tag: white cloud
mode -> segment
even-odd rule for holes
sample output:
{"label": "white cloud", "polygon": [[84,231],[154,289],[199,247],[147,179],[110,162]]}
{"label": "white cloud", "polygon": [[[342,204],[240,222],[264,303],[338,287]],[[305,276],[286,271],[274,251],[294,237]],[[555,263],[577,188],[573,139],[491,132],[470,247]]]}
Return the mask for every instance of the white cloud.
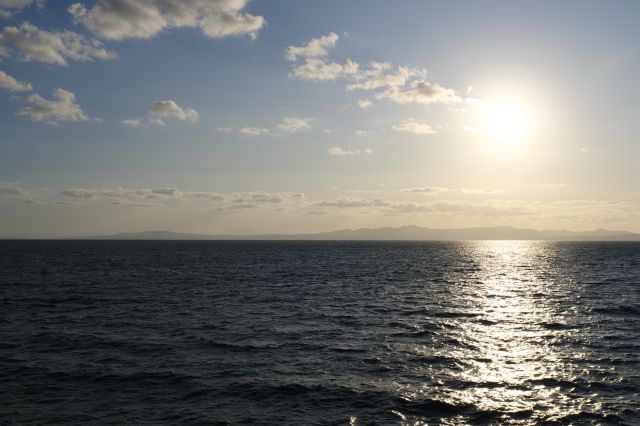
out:
{"label": "white cloud", "polygon": [[407,132],[412,133],[418,135],[431,134],[436,133],[432,127],[426,123],[422,123],[414,120],[415,119],[408,119],[392,125],[392,129],[396,131],[403,132]]}
{"label": "white cloud", "polygon": [[204,200],[217,202],[225,199],[225,195],[223,194],[212,192],[184,192],[185,196],[189,198],[198,199],[204,199]]}
{"label": "white cloud", "polygon": [[426,75],[426,71],[413,68],[399,66],[393,73],[391,64],[373,61],[369,63],[369,68],[361,72],[354,77],[358,81],[347,85],[345,90],[350,91],[358,89],[363,90],[374,90],[380,88],[397,88],[405,85],[408,80],[414,77]]}
{"label": "white cloud", "polygon": [[359,155],[364,154],[368,155],[372,155],[374,152],[371,148],[366,148],[362,150],[358,149],[354,150],[346,150],[342,148],[338,147],[333,147],[328,150],[328,154],[332,156],[338,156]]}
{"label": "white cloud", "polygon": [[15,197],[24,198],[29,198],[32,196],[31,192],[23,188],[21,182],[14,182],[0,181],[0,196],[6,195]]}
{"label": "white cloud", "polygon": [[124,188],[102,189],[72,188],[66,188],[61,191],[62,195],[70,198],[86,200],[105,200],[110,199],[133,200],[164,198],[180,198],[184,195],[180,190],[173,188],[143,189],[128,189]]}
{"label": "white cloud", "polygon": [[323,57],[328,55],[328,48],[333,48],[339,39],[338,35],[332,32],[324,36],[312,39],[303,46],[298,47],[294,46],[288,46],[285,56],[288,61],[295,61],[299,58],[305,58],[303,59]]}
{"label": "white cloud", "polygon": [[[427,73],[426,69],[406,66],[394,66],[387,62],[372,61],[363,67],[349,59],[343,64],[329,58],[329,49],[335,47],[339,38],[334,32],[324,36],[312,39],[303,46],[289,46],[284,57],[291,62],[297,62],[292,68],[289,77],[312,81],[332,81],[343,77],[347,82],[345,89],[349,91],[359,90],[374,91],[375,99],[388,99],[400,104],[413,103],[419,103],[423,104],[440,103],[450,104],[465,102],[474,106],[486,106],[486,102],[480,99],[468,98],[464,99],[457,94],[455,90],[425,80]],[[374,104],[367,98],[357,101],[358,106],[365,111]],[[467,95],[473,91],[473,87],[467,87]]]}
{"label": "white cloud", "polygon": [[329,155],[334,156],[340,156],[356,154],[356,152],[354,151],[345,150],[339,147],[333,147],[328,149],[328,151]]}
{"label": "white cloud", "polygon": [[[244,127],[237,130],[237,133],[242,135],[259,136],[270,134],[277,134],[279,129],[280,132],[293,133],[311,130],[311,119],[298,117],[284,117],[274,128],[256,127]],[[224,133],[229,134],[235,131],[233,127],[219,127],[215,130],[220,133]]]}
{"label": "white cloud", "polygon": [[121,122],[121,124],[126,126],[129,127],[134,128],[142,126],[143,124],[142,120],[138,119],[130,118],[131,119],[126,119]]}
{"label": "white cloud", "polygon": [[54,100],[47,100],[36,94],[29,95],[27,98],[28,105],[24,107],[17,113],[18,115],[27,116],[33,121],[44,121],[50,124],[56,125],[60,122],[69,121],[74,122],[89,121],[90,119],[76,102],[75,94],[60,88],[54,91],[53,96]]}
{"label": "white cloud", "polygon": [[222,193],[199,191],[184,191],[177,188],[169,187],[150,189],[139,189],[119,188],[95,189],[78,187],[80,188],[65,188],[60,193],[68,199],[73,199],[74,203],[93,204],[108,204],[160,206],[181,203],[187,204],[193,207],[214,208],[218,210],[253,208],[281,208],[291,206],[300,203],[304,200],[304,194],[295,192],[273,192],[257,191],[226,193]]}
{"label": "white cloud", "polygon": [[0,88],[7,90],[11,92],[32,91],[32,87],[31,84],[19,81],[2,71],[0,71]]}
{"label": "white cloud", "polygon": [[466,125],[463,126],[463,131],[465,132],[472,133],[477,132],[477,129],[474,128],[470,126]]}
{"label": "white cloud", "polygon": [[346,61],[344,65],[334,62],[328,62],[322,59],[314,58],[308,58],[305,62],[292,68],[292,72],[288,75],[292,78],[299,78],[303,80],[315,81],[330,80],[336,80],[338,77],[351,75],[357,73],[358,69],[358,64],[348,59]]}
{"label": "white cloud", "polygon": [[283,192],[273,193],[262,191],[252,191],[250,192],[232,193],[227,195],[228,200],[235,204],[278,204],[290,201],[299,201],[303,199],[304,195],[303,193],[289,192]]}
{"label": "white cloud", "polygon": [[293,133],[302,131],[306,131],[311,130],[310,119],[306,118],[294,117],[286,117],[276,126],[281,130],[289,133]]}
{"label": "white cloud", "polygon": [[165,196],[180,197],[182,196],[182,192],[176,188],[157,188],[159,189],[155,189],[151,190],[151,193],[154,194],[164,195]]}
{"label": "white cloud", "polygon": [[267,134],[270,132],[269,129],[265,128],[247,127],[239,129],[239,133],[241,134],[254,136],[258,136]]}
{"label": "white cloud", "polygon": [[424,80],[415,80],[410,85],[408,89],[397,87],[399,86],[391,87],[375,96],[379,99],[387,98],[398,103],[417,103],[428,104],[437,102],[448,103],[460,102],[462,99],[457,95],[453,89],[446,88],[435,83],[431,83]]}
{"label": "white cloud", "polygon": [[177,199],[182,197],[182,192],[174,188],[144,189],[128,189],[124,188],[102,189],[72,188],[65,188],[60,193],[66,197],[85,202],[105,202],[119,204],[127,204],[134,203],[139,204],[143,202],[147,205],[151,201],[160,201],[170,199]]}
{"label": "white cloud", "polygon": [[355,137],[356,136],[365,136],[369,133],[368,132],[367,130],[359,129],[354,132]]}
{"label": "white cloud", "polygon": [[158,101],[153,103],[149,112],[150,112],[153,122],[160,124],[164,124],[163,119],[170,118],[175,118],[179,120],[186,121],[193,123],[197,123],[199,120],[199,114],[195,109],[189,108],[182,109],[174,100],[164,100],[162,101]]}
{"label": "white cloud", "polygon": [[353,208],[376,207],[381,207],[389,205],[387,201],[380,199],[367,200],[361,199],[356,199],[345,197],[334,200],[327,200],[314,203],[313,205],[319,207],[344,208]]}
{"label": "white cloud", "polygon": [[422,193],[424,194],[429,193],[429,194],[441,192],[439,188],[429,187],[416,187],[414,188],[406,188],[401,190],[402,192],[411,193]]}
{"label": "white cloud", "polygon": [[102,38],[117,40],[129,38],[150,38],[167,29],[184,27],[199,28],[206,36],[219,38],[228,36],[249,35],[254,39],[258,32],[265,24],[264,18],[244,12],[248,0],[98,0],[89,10],[81,3],[72,4],[68,10],[74,19]]}
{"label": "white cloud", "polygon": [[51,64],[67,65],[67,59],[79,61],[91,61],[95,59],[111,59],[116,57],[115,53],[105,49],[101,42],[93,39],[89,39],[82,35],[71,31],[54,32],[42,30],[27,22],[23,22],[20,27],[5,26],[0,34],[0,57],[9,55],[13,52],[19,60],[28,61],[38,61]]}
{"label": "white cloud", "polygon": [[35,3],[39,6],[41,6],[44,0],[0,0],[0,18],[7,18],[11,16],[14,12],[18,12],[27,7]]}
{"label": "white cloud", "polygon": [[294,66],[289,76],[292,78],[297,78],[310,81],[317,81],[334,80],[340,77],[353,75],[358,72],[358,64],[348,58],[344,64],[328,61],[324,58],[328,55],[328,49],[334,47],[339,38],[338,34],[332,33],[327,34],[327,35],[312,39],[303,46],[289,46],[285,53],[285,58],[292,63],[302,59],[305,61]]}
{"label": "white cloud", "polygon": [[358,107],[364,110],[366,110],[370,108],[374,105],[373,102],[368,99],[365,98],[365,99],[358,100],[357,105],[358,103]]}

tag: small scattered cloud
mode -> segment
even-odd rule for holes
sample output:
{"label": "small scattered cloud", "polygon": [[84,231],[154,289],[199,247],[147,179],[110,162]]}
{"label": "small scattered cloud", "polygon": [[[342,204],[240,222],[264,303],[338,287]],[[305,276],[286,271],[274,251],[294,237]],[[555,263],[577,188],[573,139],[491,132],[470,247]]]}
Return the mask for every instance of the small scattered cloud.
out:
{"label": "small scattered cloud", "polygon": [[446,88],[435,83],[431,83],[424,80],[417,80],[412,82],[408,88],[400,88],[396,86],[390,88],[376,95],[376,98],[381,99],[387,98],[395,102],[403,104],[408,103],[416,103],[427,104],[439,102],[448,104],[449,103],[461,102],[462,100],[453,89]]}
{"label": "small scattered cloud", "polygon": [[68,10],[75,20],[103,39],[119,40],[133,38],[145,39],[154,37],[164,30],[183,27],[198,28],[207,36],[217,38],[232,36],[249,35],[254,39],[266,23],[263,17],[250,14],[244,11],[249,0],[97,0],[93,6],[88,8],[81,3],[73,3]]}
{"label": "small scattered cloud", "polygon": [[82,62],[91,61],[97,59],[105,60],[112,59],[117,56],[114,52],[106,50],[101,42],[71,31],[63,31],[55,32],[42,30],[27,22],[23,22],[19,27],[5,26],[0,34],[0,57],[13,55],[23,61],[37,61],[46,63],[66,66],[69,59]]}
{"label": "small scattered cloud", "polygon": [[328,49],[334,47],[339,39],[338,35],[332,32],[329,34],[312,39],[302,46],[297,47],[295,46],[289,46],[286,51],[285,58],[289,61],[295,61],[300,58],[303,59],[323,57],[328,55]]}
{"label": "small scattered cloud", "polygon": [[227,198],[235,205],[250,204],[279,204],[288,201],[299,201],[303,199],[304,193],[286,192],[273,193],[262,191],[251,191],[253,192],[235,193],[228,194]]}
{"label": "small scattered cloud", "polygon": [[91,120],[77,103],[75,96],[72,92],[59,88],[54,91],[53,96],[54,100],[48,100],[37,94],[29,95],[26,100],[29,105],[22,108],[16,115],[29,117],[33,121],[39,122],[43,121],[49,124],[56,125],[60,122],[79,122]]}
{"label": "small scattered cloud", "polygon": [[310,119],[306,118],[294,117],[285,117],[277,126],[279,130],[289,133],[294,133],[303,131],[307,131],[311,130]]}
{"label": "small scattered cloud", "polygon": [[361,155],[371,155],[375,152],[369,148],[362,149],[348,150],[338,147],[333,147],[328,149],[328,154],[331,156],[338,156]]}
{"label": "small scattered cloud", "polygon": [[[464,99],[453,89],[437,83],[426,81],[427,69],[407,66],[395,66],[388,62],[371,61],[367,64],[362,66],[349,59],[341,63],[330,58],[329,52],[336,44],[340,38],[334,32],[327,35],[312,39],[302,46],[289,46],[285,53],[285,58],[289,61],[295,63],[289,77],[313,81],[334,80],[341,78],[346,80],[345,91],[352,91],[358,90],[367,91],[374,91],[373,96],[379,100],[385,99],[402,104],[414,103],[423,104],[441,103],[450,105],[467,103],[478,106],[486,106],[486,102],[480,99],[468,97]],[[358,106],[365,111],[374,104],[367,98],[358,101]],[[473,91],[473,87],[469,86],[466,90],[467,96]],[[464,111],[463,107],[454,109]]]}
{"label": "small scattered cloud", "polygon": [[345,197],[334,200],[327,200],[314,203],[313,206],[320,207],[341,208],[356,208],[375,207],[379,207],[388,206],[390,203],[382,199],[374,199],[370,200],[362,199],[356,199]]}
{"label": "small scattered cloud", "polygon": [[174,101],[172,100],[155,101],[152,105],[149,112],[152,118],[153,122],[164,125],[164,119],[169,118],[174,118],[183,121],[187,121],[191,123],[197,123],[199,120],[199,114],[195,109],[189,108],[183,108]]}
{"label": "small scattered cloud", "polygon": [[291,62],[304,61],[293,66],[289,76],[295,78],[311,81],[319,81],[334,80],[340,77],[353,75],[357,73],[359,65],[348,58],[343,64],[326,60],[328,53],[328,49],[333,48],[339,39],[338,35],[332,32],[324,36],[314,38],[302,46],[289,46],[285,53],[285,58]]}
{"label": "small scattered cloud", "polygon": [[117,202],[121,203],[132,202],[151,201],[174,200],[181,199],[187,195],[178,189],[174,188],[138,189],[117,188],[103,189],[80,188],[66,188],[61,191],[61,194],[71,199],[96,202]]}
{"label": "small scattered cloud", "polygon": [[369,67],[356,75],[355,78],[356,82],[346,85],[346,91],[359,90],[373,90],[381,88],[396,89],[404,85],[413,77],[426,75],[426,70],[400,66],[394,70],[391,64],[386,62],[379,62],[373,61],[369,63]]}
{"label": "small scattered cloud", "polygon": [[437,132],[430,126],[426,123],[422,123],[417,121],[413,119],[407,119],[395,124],[391,128],[396,131],[412,133],[418,135],[433,134]]}
{"label": "small scattered cloud", "polygon": [[322,59],[316,58],[308,58],[304,63],[294,66],[290,74],[290,78],[298,78],[304,80],[315,81],[334,80],[342,76],[355,74],[358,69],[358,64],[349,59],[343,64],[335,62],[328,62]]}
{"label": "small scattered cloud", "polygon": [[240,134],[254,136],[258,136],[265,135],[270,133],[269,129],[265,128],[247,127],[243,128],[242,127],[239,131]]}
{"label": "small scattered cloud", "polygon": [[366,136],[368,135],[368,131],[363,129],[359,129],[355,131],[354,130],[354,135],[362,137],[362,136]]}
{"label": "small scattered cloud", "polygon": [[464,125],[463,128],[463,132],[472,133],[478,132],[476,131],[478,130],[473,127],[466,125]]}
{"label": "small scattered cloud", "polygon": [[78,187],[80,188],[66,188],[61,191],[61,195],[73,200],[74,205],[79,203],[120,205],[125,206],[154,206],[171,201],[181,200],[184,195],[181,191],[175,188],[141,189],[112,188],[110,189],[93,189]]}
{"label": "small scattered cloud", "polygon": [[368,99],[364,98],[366,99],[362,99],[358,100],[357,105],[358,103],[358,107],[364,110],[368,110],[370,108],[374,105],[373,102]]}
{"label": "small scattered cloud", "polygon": [[7,90],[11,92],[19,92],[32,91],[32,84],[23,82],[17,80],[13,77],[9,75],[2,71],[0,71],[0,88]]}
{"label": "small scattered cloud", "polygon": [[252,208],[284,208],[301,203],[306,195],[296,192],[274,192],[258,191],[223,193],[199,191],[185,191],[172,187],[163,187],[152,189],[113,188],[97,189],[79,187],[79,188],[64,188],[60,194],[76,203],[85,204],[104,204],[156,206],[182,204],[203,208],[213,208],[217,210]]}
{"label": "small scattered cloud", "polygon": [[140,119],[136,119],[130,118],[132,119],[126,119],[121,121],[121,124],[128,127],[135,128],[140,127],[143,125],[143,121]]}
{"label": "small scattered cloud", "polygon": [[[311,119],[298,117],[284,117],[279,123],[271,128],[249,126],[240,128],[236,130],[232,127],[220,127],[216,128],[216,132],[227,134],[235,133],[248,136],[261,136],[271,134],[278,135],[279,132],[292,133],[307,131],[311,131]],[[325,129],[326,132],[329,129]]]}
{"label": "small scattered cloud", "polygon": [[33,196],[30,191],[22,187],[22,182],[17,181],[13,182],[5,181],[0,181],[0,196],[9,196],[21,198],[29,198]]}
{"label": "small scattered cloud", "polygon": [[438,188],[430,187],[417,187],[413,188],[406,188],[401,190],[401,192],[410,193],[416,193],[431,194],[440,192]]}

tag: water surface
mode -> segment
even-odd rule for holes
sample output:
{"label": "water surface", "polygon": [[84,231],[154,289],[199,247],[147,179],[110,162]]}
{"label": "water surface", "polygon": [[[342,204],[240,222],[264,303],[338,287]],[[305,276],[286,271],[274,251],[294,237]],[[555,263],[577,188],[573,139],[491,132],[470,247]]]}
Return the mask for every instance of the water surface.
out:
{"label": "water surface", "polygon": [[640,243],[477,242],[426,243],[416,242],[227,242],[3,241],[0,245],[0,423],[269,424],[640,424]]}

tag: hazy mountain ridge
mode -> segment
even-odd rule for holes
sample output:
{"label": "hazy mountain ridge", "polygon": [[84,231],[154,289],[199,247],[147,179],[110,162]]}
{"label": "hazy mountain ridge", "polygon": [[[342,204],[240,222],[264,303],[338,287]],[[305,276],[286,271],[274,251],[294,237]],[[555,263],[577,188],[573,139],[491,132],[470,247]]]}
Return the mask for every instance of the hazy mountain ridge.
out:
{"label": "hazy mountain ridge", "polygon": [[206,235],[208,234],[177,233],[169,231],[150,231],[91,237],[87,239],[140,240],[434,240],[438,241],[457,240],[537,240],[596,241],[640,241],[640,234],[624,231],[613,231],[602,229],[581,232],[562,230],[544,230],[522,229],[510,227],[485,227],[450,229],[436,229],[416,226],[374,228],[346,229],[319,233],[297,234],[262,234],[252,235],[220,234]]}

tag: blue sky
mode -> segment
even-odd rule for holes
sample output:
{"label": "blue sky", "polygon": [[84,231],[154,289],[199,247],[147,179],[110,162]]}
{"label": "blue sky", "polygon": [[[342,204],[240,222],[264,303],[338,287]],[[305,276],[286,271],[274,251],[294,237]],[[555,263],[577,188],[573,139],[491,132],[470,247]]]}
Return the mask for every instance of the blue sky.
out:
{"label": "blue sky", "polygon": [[511,225],[517,227],[584,229],[611,228],[640,231],[640,204],[637,131],[640,93],[639,4],[635,2],[402,1],[321,1],[141,0],[56,1],[0,0],[0,235],[80,235],[156,229],[209,233],[249,229],[264,232],[313,232],[348,227],[418,225],[440,227]]}

